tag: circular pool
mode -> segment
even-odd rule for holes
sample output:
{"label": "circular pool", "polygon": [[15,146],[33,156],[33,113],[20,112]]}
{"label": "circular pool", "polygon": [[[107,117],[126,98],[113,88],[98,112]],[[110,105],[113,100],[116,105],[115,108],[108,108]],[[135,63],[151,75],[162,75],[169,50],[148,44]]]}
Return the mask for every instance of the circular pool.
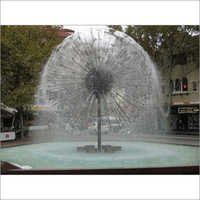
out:
{"label": "circular pool", "polygon": [[186,146],[182,145],[162,144],[146,142],[103,142],[106,144],[118,145],[122,146],[122,150],[114,153],[93,153],[77,152],[76,147],[80,145],[96,144],[91,142],[53,142],[49,143],[43,143],[28,145],[6,148],[1,149],[0,156],[0,160],[5,161],[12,162],[20,165],[24,165],[32,167],[34,169],[92,169],[115,168],[133,168],[156,167],[185,166],[198,165],[199,161],[199,154],[198,147]]}

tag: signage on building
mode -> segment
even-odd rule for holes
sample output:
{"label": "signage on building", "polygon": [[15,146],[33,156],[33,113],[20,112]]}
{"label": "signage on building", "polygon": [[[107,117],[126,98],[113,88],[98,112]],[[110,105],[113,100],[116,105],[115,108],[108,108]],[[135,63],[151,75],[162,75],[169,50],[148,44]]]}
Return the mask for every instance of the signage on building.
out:
{"label": "signage on building", "polygon": [[178,107],[178,112],[179,114],[192,113],[193,114],[194,113],[198,113],[199,112],[199,108],[197,107]]}

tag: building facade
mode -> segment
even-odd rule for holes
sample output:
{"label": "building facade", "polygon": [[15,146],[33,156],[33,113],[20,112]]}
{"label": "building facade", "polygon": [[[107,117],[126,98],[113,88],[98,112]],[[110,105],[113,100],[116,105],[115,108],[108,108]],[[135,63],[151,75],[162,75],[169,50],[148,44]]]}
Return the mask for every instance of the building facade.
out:
{"label": "building facade", "polygon": [[173,130],[177,131],[194,132],[198,133],[199,129],[199,107],[200,103],[199,98],[199,90],[200,86],[199,77],[199,63],[198,61],[192,52],[190,53],[173,54],[172,59],[172,65],[162,67],[161,74],[163,78],[161,82],[162,86],[162,90],[164,98],[165,104],[169,106],[169,127]]}

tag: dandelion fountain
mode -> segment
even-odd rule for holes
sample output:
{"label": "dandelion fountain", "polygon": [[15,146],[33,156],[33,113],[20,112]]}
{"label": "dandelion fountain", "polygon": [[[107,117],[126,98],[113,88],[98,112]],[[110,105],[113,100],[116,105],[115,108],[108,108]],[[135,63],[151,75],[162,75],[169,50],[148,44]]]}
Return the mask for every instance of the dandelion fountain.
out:
{"label": "dandelion fountain", "polygon": [[[97,149],[92,146],[88,146],[84,148],[78,148],[78,150],[87,150],[87,148],[100,152],[102,151],[101,136],[101,122],[102,116],[107,117],[107,123],[111,126],[113,125],[109,120],[110,116],[115,116],[120,126],[130,126],[130,124],[138,124],[138,121],[149,122],[152,117],[156,122],[151,123],[151,130],[155,129],[157,124],[156,115],[160,105],[159,98],[159,88],[157,82],[157,77],[155,68],[149,57],[143,49],[132,39],[125,34],[118,32],[111,33],[105,30],[91,30],[88,32],[78,32],[65,39],[54,51],[45,67],[40,87],[42,88],[45,102],[52,107],[56,107],[62,105],[66,106],[67,117],[80,124],[87,123],[88,119],[92,117],[97,120]],[[103,149],[119,150],[121,147],[103,146]],[[58,120],[62,121],[63,117],[58,115]],[[145,129],[147,125],[142,124]],[[148,114],[148,119],[144,117]]]}

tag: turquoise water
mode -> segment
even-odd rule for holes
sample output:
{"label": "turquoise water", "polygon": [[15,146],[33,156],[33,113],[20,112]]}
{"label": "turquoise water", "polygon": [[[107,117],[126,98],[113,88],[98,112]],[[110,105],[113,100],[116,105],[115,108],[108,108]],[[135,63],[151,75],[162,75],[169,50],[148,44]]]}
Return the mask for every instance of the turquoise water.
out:
{"label": "turquoise water", "polygon": [[104,144],[118,145],[122,146],[122,151],[113,153],[91,153],[77,152],[75,147],[88,144],[96,144],[91,142],[54,142],[50,143],[44,143],[28,145],[0,149],[0,160],[12,162],[21,165],[26,165],[30,166],[34,169],[83,169],[87,168],[91,169],[102,168],[129,168],[152,167],[184,166],[190,166],[199,164],[199,151],[198,147],[178,145],[163,144],[143,142],[105,142]]}

